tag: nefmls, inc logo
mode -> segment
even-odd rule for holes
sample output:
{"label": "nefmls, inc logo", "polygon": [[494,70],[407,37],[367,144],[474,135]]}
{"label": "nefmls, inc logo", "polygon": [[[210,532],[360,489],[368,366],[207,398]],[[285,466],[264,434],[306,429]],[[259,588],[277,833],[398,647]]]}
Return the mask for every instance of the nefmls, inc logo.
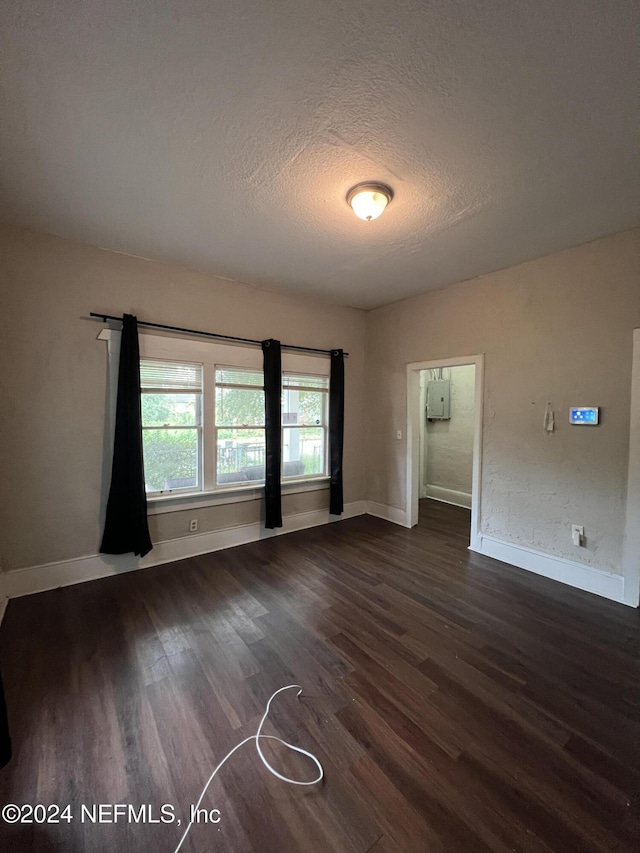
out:
{"label": "nefmls, inc logo", "polygon": [[170,804],[163,804],[158,811],[152,804],[144,804],[137,806],[129,804],[95,804],[81,806],[81,823],[106,824],[128,823],[139,824],[173,824],[177,819],[174,806]]}

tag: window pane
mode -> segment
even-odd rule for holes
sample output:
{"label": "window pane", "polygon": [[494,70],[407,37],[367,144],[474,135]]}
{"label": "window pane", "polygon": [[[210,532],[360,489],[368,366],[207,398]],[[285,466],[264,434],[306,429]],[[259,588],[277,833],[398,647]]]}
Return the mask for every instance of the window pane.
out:
{"label": "window pane", "polygon": [[143,443],[146,491],[160,491],[177,488],[198,487],[198,431],[194,429],[143,429]]}
{"label": "window pane", "polygon": [[285,387],[283,391],[282,399],[283,425],[323,425],[325,421],[325,413],[326,394],[314,391],[291,390]]}
{"label": "window pane", "polygon": [[265,470],[265,436],[264,429],[219,429],[217,445],[217,484],[264,482]]}
{"label": "window pane", "polygon": [[166,425],[179,426],[196,426],[199,422],[199,394],[182,394],[142,393],[141,397],[142,403],[142,418],[143,426],[162,426]]}
{"label": "window pane", "polygon": [[216,388],[216,424],[220,426],[264,426],[265,414],[264,392],[262,389]]}
{"label": "window pane", "polygon": [[298,477],[306,475],[320,475],[325,473],[325,430],[319,427],[302,428],[296,427],[284,427],[283,432],[283,477]]}

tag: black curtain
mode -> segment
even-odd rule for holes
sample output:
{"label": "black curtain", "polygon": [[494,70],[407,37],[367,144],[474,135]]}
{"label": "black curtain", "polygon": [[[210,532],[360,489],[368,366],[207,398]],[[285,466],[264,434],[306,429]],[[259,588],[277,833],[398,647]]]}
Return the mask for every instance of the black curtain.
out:
{"label": "black curtain", "polygon": [[148,527],[143,458],[139,352],[137,319],[134,315],[124,314],[121,338],[115,434],[111,483],[102,542],[99,552],[109,554],[134,553],[142,557],[152,549]]}
{"label": "black curtain", "polygon": [[265,427],[266,441],[265,464],[265,499],[266,513],[265,528],[272,529],[282,527],[281,494],[281,464],[282,448],[281,403],[282,372],[281,367],[281,346],[278,340],[270,339],[262,342],[265,398]]}
{"label": "black curtain", "polygon": [[343,457],[344,423],[344,355],[343,350],[331,350],[330,361],[329,420],[330,489],[330,514],[339,515],[343,513],[343,473],[342,469]]}
{"label": "black curtain", "polygon": [[0,768],[3,767],[10,761],[12,752],[4,694],[2,680],[0,675]]}

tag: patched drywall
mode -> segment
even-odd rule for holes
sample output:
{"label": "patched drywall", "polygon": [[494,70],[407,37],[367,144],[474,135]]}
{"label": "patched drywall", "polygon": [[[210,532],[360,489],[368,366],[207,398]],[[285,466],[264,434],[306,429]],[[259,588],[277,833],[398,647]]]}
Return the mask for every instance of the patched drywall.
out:
{"label": "patched drywall", "polygon": [[[483,353],[485,359],[480,531],[509,542],[620,574],[626,498],[633,328],[640,325],[640,229],[635,229],[474,280],[369,312],[367,337],[369,500],[404,510],[406,487],[406,364]],[[602,425],[593,428],[569,426],[568,412],[570,405],[600,405]],[[573,547],[570,528],[573,523],[585,526],[586,540],[584,548]],[[556,430],[549,435],[542,427],[547,401],[555,411]],[[400,429],[404,440],[395,439]]]}
{"label": "patched drywall", "polygon": [[[469,499],[466,503],[470,506],[472,482],[474,426],[474,397],[475,367],[470,365],[442,369],[442,376],[450,382],[450,419],[427,421],[423,410],[421,418],[424,447],[424,462],[422,474],[422,493],[428,497],[437,497],[442,489],[464,495]],[[421,377],[425,383],[435,378],[434,371],[425,370]]]}
{"label": "patched drywall", "polygon": [[[97,340],[102,324],[84,319],[91,310],[110,314],[135,313],[142,319],[256,339],[273,337],[285,342],[323,348],[341,347],[350,353],[345,365],[346,383],[344,477],[346,503],[365,499],[365,465],[363,439],[365,314],[360,311],[299,298],[288,297],[174,267],[114,253],[7,226],[0,226],[0,279],[2,290],[0,330],[6,367],[0,372],[2,473],[0,480],[0,550],[4,567],[9,570],[94,554],[98,551],[110,477],[106,343]],[[154,542],[188,535],[188,519],[197,515],[200,533],[260,521],[263,502],[256,500],[190,511],[151,515],[150,526]],[[284,496],[283,513],[289,514],[327,507],[327,491],[323,490]]]}

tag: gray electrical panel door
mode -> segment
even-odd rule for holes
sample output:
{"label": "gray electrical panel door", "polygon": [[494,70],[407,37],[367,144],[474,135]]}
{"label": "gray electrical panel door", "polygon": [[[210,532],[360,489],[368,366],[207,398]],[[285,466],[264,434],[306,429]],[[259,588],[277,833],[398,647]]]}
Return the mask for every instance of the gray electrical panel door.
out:
{"label": "gray electrical panel door", "polygon": [[450,380],[445,379],[443,380],[430,380],[427,384],[427,395],[426,416],[428,420],[441,419],[450,419]]}

